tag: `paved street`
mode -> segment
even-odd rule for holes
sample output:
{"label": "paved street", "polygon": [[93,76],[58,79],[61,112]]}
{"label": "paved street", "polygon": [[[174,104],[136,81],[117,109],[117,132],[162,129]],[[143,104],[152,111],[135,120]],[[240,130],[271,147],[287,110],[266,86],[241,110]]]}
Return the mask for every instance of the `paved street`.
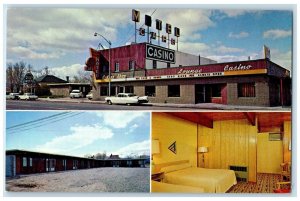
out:
{"label": "paved street", "polygon": [[278,111],[291,111],[291,107],[264,107],[246,106],[242,106],[224,105],[211,103],[191,104],[175,104],[167,103],[169,104],[159,103],[151,103],[139,105],[133,105],[129,106],[125,105],[109,105],[102,101],[90,101],[84,98],[78,99],[62,98],[58,99],[54,99],[40,98],[39,100],[35,101],[6,100],[6,109],[9,110],[197,110],[201,111],[206,110],[255,110]]}
{"label": "paved street", "polygon": [[[6,103],[6,109],[9,110],[183,110],[182,108],[170,107],[163,107],[147,105],[134,105],[130,106],[124,105],[110,105],[102,103],[77,102],[72,101],[68,102],[59,102],[43,101],[37,100],[39,101],[29,101],[11,100],[7,100]],[[184,110],[194,110],[196,109],[190,108],[184,108]]]}

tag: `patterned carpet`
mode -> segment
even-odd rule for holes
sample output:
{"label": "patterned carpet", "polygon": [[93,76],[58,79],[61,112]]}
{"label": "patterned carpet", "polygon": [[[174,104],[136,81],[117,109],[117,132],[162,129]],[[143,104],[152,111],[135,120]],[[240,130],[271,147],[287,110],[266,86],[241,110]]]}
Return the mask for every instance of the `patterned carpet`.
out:
{"label": "patterned carpet", "polygon": [[257,176],[257,183],[238,182],[237,185],[236,185],[229,190],[228,193],[273,193],[273,190],[276,189],[276,183],[280,181],[280,175],[278,174],[274,174],[258,173]]}

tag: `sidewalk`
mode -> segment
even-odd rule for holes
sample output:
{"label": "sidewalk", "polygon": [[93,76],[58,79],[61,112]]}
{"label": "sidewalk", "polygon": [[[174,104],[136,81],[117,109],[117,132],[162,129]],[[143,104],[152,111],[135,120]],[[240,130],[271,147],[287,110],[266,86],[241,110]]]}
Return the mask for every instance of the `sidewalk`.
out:
{"label": "sidewalk", "polygon": [[[291,111],[291,107],[283,107],[279,106],[275,107],[269,107],[249,106],[242,106],[230,105],[226,105],[211,103],[188,104],[182,104],[162,103],[145,103],[142,105],[161,107],[167,107],[182,108],[184,111],[184,108],[190,108],[206,110],[257,110],[278,111]],[[38,100],[42,101],[59,102],[63,102],[82,103],[103,104],[107,104],[106,103],[105,101],[101,101],[89,100],[85,98],[76,99],[72,99],[68,97],[64,98],[58,98],[54,99],[46,98],[39,98]]]}

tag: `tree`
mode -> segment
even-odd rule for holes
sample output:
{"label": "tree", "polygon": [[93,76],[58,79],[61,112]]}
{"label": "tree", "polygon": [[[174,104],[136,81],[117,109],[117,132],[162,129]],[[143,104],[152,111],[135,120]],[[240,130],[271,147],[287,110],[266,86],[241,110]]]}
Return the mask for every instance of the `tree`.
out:
{"label": "tree", "polygon": [[95,159],[105,159],[106,157],[106,152],[102,152],[104,153],[98,153],[95,155]]}
{"label": "tree", "polygon": [[7,65],[6,74],[7,72],[6,77],[7,85],[11,92],[20,92],[22,89],[24,76],[25,76],[27,69],[32,69],[32,66],[29,64],[26,69],[26,63],[22,61],[18,62],[14,63],[16,64],[8,63]]}
{"label": "tree", "polygon": [[91,77],[89,72],[78,71],[77,75],[73,76],[73,79],[71,81],[74,83],[92,83],[92,77]]}

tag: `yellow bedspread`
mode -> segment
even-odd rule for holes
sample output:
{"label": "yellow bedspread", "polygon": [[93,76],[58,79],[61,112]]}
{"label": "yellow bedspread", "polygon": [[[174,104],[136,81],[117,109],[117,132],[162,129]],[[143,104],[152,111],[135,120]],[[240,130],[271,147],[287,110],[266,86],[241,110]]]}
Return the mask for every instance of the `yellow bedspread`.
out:
{"label": "yellow bedspread", "polygon": [[151,192],[160,193],[202,193],[204,192],[203,188],[197,187],[187,186],[171,184],[159,182],[153,181],[151,181]]}
{"label": "yellow bedspread", "polygon": [[164,182],[173,184],[182,185],[188,186],[199,187],[203,188],[205,193],[225,193],[229,188],[237,183],[234,171],[230,170],[222,169],[211,169],[201,168],[189,167],[191,168],[186,168],[171,172],[165,173],[165,180]]}

